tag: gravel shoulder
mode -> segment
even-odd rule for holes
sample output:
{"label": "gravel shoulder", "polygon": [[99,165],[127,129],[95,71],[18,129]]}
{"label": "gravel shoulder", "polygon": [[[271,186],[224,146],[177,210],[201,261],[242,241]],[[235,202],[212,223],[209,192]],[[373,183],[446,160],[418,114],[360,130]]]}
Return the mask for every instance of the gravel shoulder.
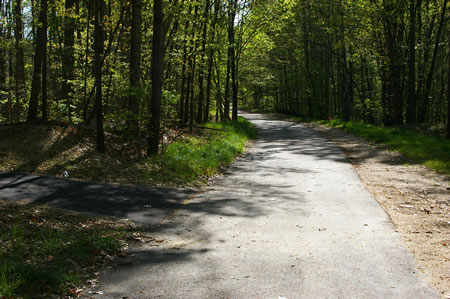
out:
{"label": "gravel shoulder", "polygon": [[438,290],[443,298],[450,298],[450,181],[448,177],[439,174],[421,165],[410,165],[400,154],[385,150],[370,143],[363,139],[347,133],[340,129],[327,127],[316,124],[304,124],[322,133],[343,150],[357,172],[366,187],[384,208],[391,218],[403,241],[414,255],[417,261],[418,267],[430,284]]}

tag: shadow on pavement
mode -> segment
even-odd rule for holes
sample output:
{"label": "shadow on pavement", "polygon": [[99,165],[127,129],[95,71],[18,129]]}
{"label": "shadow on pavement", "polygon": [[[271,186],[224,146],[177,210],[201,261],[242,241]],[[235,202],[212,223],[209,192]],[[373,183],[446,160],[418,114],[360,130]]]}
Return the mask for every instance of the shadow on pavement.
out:
{"label": "shadow on pavement", "polygon": [[175,209],[181,207],[184,201],[193,196],[196,191],[192,189],[119,185],[90,183],[52,177],[0,172],[0,199],[6,200],[40,204],[48,204],[54,207],[123,218],[127,218],[144,225],[153,225],[158,223]]}

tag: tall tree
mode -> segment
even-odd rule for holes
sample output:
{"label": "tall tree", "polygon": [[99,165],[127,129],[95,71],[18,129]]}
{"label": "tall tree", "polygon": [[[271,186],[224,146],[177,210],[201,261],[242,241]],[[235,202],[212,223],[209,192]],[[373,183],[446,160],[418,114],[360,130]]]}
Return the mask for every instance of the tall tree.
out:
{"label": "tall tree", "polygon": [[131,132],[137,135],[139,129],[137,116],[139,113],[139,95],[141,94],[140,85],[141,48],[142,36],[141,34],[142,14],[142,0],[131,0],[132,17],[131,26],[130,49],[130,88],[128,102],[128,109],[132,114],[132,118],[128,122],[128,124],[131,128]]}
{"label": "tall tree", "polygon": [[234,20],[237,12],[238,4],[238,0],[231,0],[231,10],[229,24],[228,33],[230,45],[229,46],[229,54],[231,55],[230,60],[231,68],[232,102],[232,120],[237,120],[238,98],[237,65],[236,48],[235,37]]}
{"label": "tall tree", "polygon": [[[406,123],[416,123],[416,109],[415,82],[416,78],[415,67],[415,34],[416,28],[415,28],[416,6],[415,8],[416,0],[410,0],[409,11],[409,46],[408,69],[408,99],[407,104]],[[418,0],[418,5],[420,5],[420,0]]]}
{"label": "tall tree", "polygon": [[47,64],[47,57],[48,53],[47,49],[48,35],[47,37],[48,23],[48,8],[47,6],[48,4],[46,0],[45,6],[46,6],[43,10],[44,15],[43,18],[43,23],[42,25],[44,33],[43,32],[42,59],[42,104],[41,108],[42,112],[42,120],[47,122],[48,118],[48,96],[47,75],[48,71]]}
{"label": "tall tree", "polygon": [[162,88],[164,49],[164,44],[163,1],[161,0],[154,0],[153,13],[153,29],[152,52],[151,72],[152,84],[151,102],[149,104],[149,109],[151,109],[151,117],[149,125],[148,148],[148,155],[155,155],[158,153],[160,140],[160,130],[161,108]]}
{"label": "tall tree", "polygon": [[203,121],[205,122],[209,121],[209,113],[211,98],[212,75],[214,58],[214,50],[213,45],[215,44],[216,26],[218,18],[219,8],[219,0],[214,0],[214,15],[211,26],[211,36],[209,45],[208,56],[207,80],[206,89],[206,100]]}
{"label": "tall tree", "polygon": [[96,101],[95,105],[96,113],[97,141],[97,150],[102,153],[106,152],[104,136],[103,113],[103,109],[102,80],[102,68],[103,64],[104,44],[104,36],[105,32],[103,26],[104,10],[105,5],[104,0],[95,0],[94,9],[95,22],[94,35],[94,49],[95,53],[94,64],[95,84],[96,94]]}
{"label": "tall tree", "polygon": [[204,97],[204,77],[205,73],[204,69],[205,61],[206,43],[207,39],[207,31],[208,17],[210,6],[210,1],[206,0],[205,5],[203,17],[203,22],[202,45],[200,55],[199,76],[198,74],[199,87],[199,91],[197,111],[197,122],[200,123],[203,121]]}
{"label": "tall tree", "polygon": [[29,108],[27,117],[27,121],[30,122],[36,121],[38,116],[38,111],[39,95],[41,90],[42,68],[42,64],[44,51],[44,47],[46,43],[47,28],[43,28],[47,23],[46,19],[47,17],[47,0],[41,0],[39,11],[39,22],[36,33],[36,38],[34,58],[34,67],[30,99],[29,104]]}
{"label": "tall tree", "polygon": [[74,55],[75,35],[75,8],[76,0],[66,0],[65,3],[64,28],[64,39],[63,62],[62,66],[64,79],[62,87],[62,97],[65,102],[67,109],[67,115],[70,121],[72,118],[73,94],[73,86],[75,78],[75,59]]}
{"label": "tall tree", "polygon": [[433,82],[433,78],[435,71],[437,56],[439,48],[441,34],[444,23],[447,10],[446,11],[448,1],[443,1],[440,18],[438,29],[436,34],[434,47],[432,59],[431,64],[426,81],[425,89],[423,97],[423,108],[420,113],[420,121],[422,122],[427,120],[428,113],[430,109],[430,97],[431,87]]}
{"label": "tall tree", "polygon": [[15,33],[14,31],[15,39],[16,64],[15,69],[15,95],[16,99],[14,117],[16,122],[19,122],[20,120],[22,108],[22,102],[25,92],[25,68],[24,49],[22,39],[23,41],[23,17],[22,13],[21,0],[15,0],[14,3],[15,27]]}
{"label": "tall tree", "polygon": [[[0,24],[0,101],[4,100],[7,96],[7,84],[6,86],[7,78],[6,55],[7,51],[6,42],[6,27],[2,21]],[[0,18],[6,21],[5,6],[3,0],[0,0]]]}
{"label": "tall tree", "polygon": [[[448,59],[447,78],[447,138],[449,138],[450,140],[450,45],[447,46],[448,54]],[[448,31],[448,38],[447,42],[450,43],[450,31]]]}

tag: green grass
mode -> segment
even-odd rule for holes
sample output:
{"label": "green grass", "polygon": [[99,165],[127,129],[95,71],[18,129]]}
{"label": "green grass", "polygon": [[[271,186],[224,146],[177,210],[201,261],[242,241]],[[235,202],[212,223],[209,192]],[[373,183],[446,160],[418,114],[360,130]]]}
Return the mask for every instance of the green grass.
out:
{"label": "green grass", "polygon": [[74,215],[41,207],[1,202],[0,208],[0,233],[0,293],[0,297],[25,297],[46,296],[50,294],[63,296],[70,293],[70,289],[80,285],[85,280],[91,276],[88,269],[97,265],[98,257],[119,252],[122,248],[123,231],[111,222],[105,221],[99,218]]}
{"label": "green grass", "polygon": [[221,167],[232,162],[236,155],[243,152],[247,141],[256,136],[256,130],[253,125],[243,118],[239,117],[238,121],[234,121],[225,123],[208,123],[203,126],[211,129],[204,129],[202,134],[196,137],[189,137],[183,140],[172,143],[165,149],[161,155],[151,159],[151,163],[155,163],[159,165],[159,180],[166,180],[174,181],[179,184],[188,184],[200,182],[217,173]]}
{"label": "green grass", "polygon": [[330,121],[316,121],[319,123],[327,126],[341,128],[350,133],[364,138],[368,140],[385,146],[390,150],[399,152],[412,163],[417,163],[422,164],[434,170],[443,174],[450,175],[450,140],[438,137],[428,136],[396,128],[387,128],[353,122],[345,122],[338,120],[332,120]]}

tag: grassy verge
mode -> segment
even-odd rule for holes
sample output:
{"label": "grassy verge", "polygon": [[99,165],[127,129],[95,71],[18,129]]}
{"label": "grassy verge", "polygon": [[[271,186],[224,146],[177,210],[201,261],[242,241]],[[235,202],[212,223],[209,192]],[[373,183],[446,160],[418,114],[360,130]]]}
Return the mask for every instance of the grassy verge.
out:
{"label": "grassy verge", "polygon": [[89,181],[123,183],[131,184],[174,185],[197,184],[215,173],[219,167],[231,162],[233,157],[243,150],[245,142],[255,134],[256,130],[245,119],[241,118],[236,122],[220,124],[209,123],[201,126],[210,128],[197,128],[191,133],[186,127],[165,128],[164,147],[162,154],[158,157],[149,159],[145,157],[146,149],[146,140],[145,135],[130,139],[125,139],[111,133],[107,133],[106,138],[107,154],[99,154],[95,148],[95,132],[79,129],[69,126],[47,125],[35,125],[23,124],[0,127],[0,170],[60,176],[67,170],[70,178],[74,178]]}
{"label": "grassy verge", "polygon": [[39,297],[51,295],[65,296],[66,295],[77,295],[77,287],[83,282],[92,277],[96,269],[105,261],[104,257],[118,253],[123,247],[123,242],[126,225],[116,223],[110,219],[84,216],[42,206],[30,205],[20,205],[0,200],[0,264],[0,297]]}
{"label": "grassy verge", "polygon": [[446,175],[450,175],[450,140],[444,138],[428,136],[421,134],[398,128],[385,128],[361,123],[351,122],[345,122],[338,120],[330,120],[314,121],[302,118],[294,117],[290,117],[291,120],[305,122],[314,122],[331,127],[340,128],[350,133],[364,138],[375,143],[385,146],[387,149],[398,152],[408,159],[412,163],[422,164],[438,172]]}
{"label": "grassy verge", "polygon": [[189,184],[202,181],[217,173],[221,167],[232,162],[236,155],[243,152],[247,140],[256,136],[256,129],[248,121],[240,116],[238,121],[223,123],[209,123],[205,124],[201,134],[194,137],[188,137],[183,140],[172,143],[166,148],[160,156],[150,159],[151,163],[158,165],[158,169],[157,173],[151,172],[149,178],[161,181],[170,181],[179,184]]}

